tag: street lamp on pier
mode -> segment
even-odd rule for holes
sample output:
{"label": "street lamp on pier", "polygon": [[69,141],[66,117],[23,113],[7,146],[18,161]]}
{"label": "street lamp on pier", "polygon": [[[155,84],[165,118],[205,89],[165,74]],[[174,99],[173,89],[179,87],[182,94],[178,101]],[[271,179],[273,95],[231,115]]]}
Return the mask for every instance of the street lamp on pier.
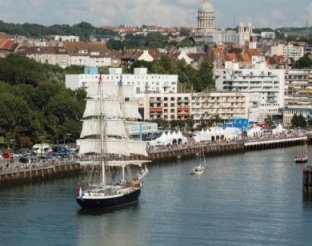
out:
{"label": "street lamp on pier", "polygon": [[[69,143],[70,136],[73,135],[71,133],[67,133],[66,136],[67,143]],[[66,145],[66,142],[65,143]]]}

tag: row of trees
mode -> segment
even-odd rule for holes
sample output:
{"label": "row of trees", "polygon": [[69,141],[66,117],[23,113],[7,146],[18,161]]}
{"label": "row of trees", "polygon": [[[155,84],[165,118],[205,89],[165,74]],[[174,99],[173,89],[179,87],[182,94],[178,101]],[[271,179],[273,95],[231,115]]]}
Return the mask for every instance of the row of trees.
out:
{"label": "row of trees", "polygon": [[[64,83],[64,75],[66,71],[58,67],[45,64],[40,64],[24,57],[12,55],[5,59],[0,59],[0,137],[5,140],[1,145],[7,145],[10,139],[14,139],[17,147],[29,147],[44,138],[44,141],[55,143],[64,139],[67,133],[71,133],[73,138],[78,138],[81,128],[81,124],[80,120],[84,109],[85,90],[81,90],[73,91],[65,88]],[[79,70],[77,67],[72,70]]]}
{"label": "row of trees", "polygon": [[76,24],[72,26],[64,24],[63,25],[59,25],[45,26],[43,25],[26,23],[22,24],[6,23],[0,20],[0,32],[6,33],[10,35],[20,35],[28,37],[35,37],[40,38],[46,35],[74,35],[78,36],[83,40],[89,40],[90,36],[102,35],[103,36],[115,36],[118,34],[113,31],[99,28],[95,27],[89,23],[83,22]]}

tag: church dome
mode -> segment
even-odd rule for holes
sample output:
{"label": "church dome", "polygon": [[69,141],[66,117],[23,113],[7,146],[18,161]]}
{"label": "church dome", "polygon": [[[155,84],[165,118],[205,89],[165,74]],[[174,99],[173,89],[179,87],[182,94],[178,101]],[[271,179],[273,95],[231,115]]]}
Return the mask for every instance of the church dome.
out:
{"label": "church dome", "polygon": [[212,4],[209,3],[208,0],[204,0],[203,4],[202,5],[199,9],[198,11],[201,12],[214,12],[214,8],[213,8]]}

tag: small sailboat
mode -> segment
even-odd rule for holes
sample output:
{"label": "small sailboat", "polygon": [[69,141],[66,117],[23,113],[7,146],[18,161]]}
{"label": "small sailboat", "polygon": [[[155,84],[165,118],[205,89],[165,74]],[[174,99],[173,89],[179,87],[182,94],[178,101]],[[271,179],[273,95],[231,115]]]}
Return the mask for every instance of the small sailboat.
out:
{"label": "small sailboat", "polygon": [[204,173],[205,171],[205,167],[203,165],[206,163],[204,153],[203,151],[201,154],[200,152],[200,164],[196,166],[194,166],[191,170],[190,174],[194,175],[198,175]]}
{"label": "small sailboat", "polygon": [[83,160],[80,163],[85,169],[88,175],[86,179],[83,183],[78,185],[76,191],[76,200],[83,210],[100,209],[111,209],[128,205],[137,202],[143,186],[143,178],[148,172],[146,165],[149,161],[147,159],[146,142],[130,139],[125,128],[125,121],[132,119],[139,119],[138,104],[134,99],[134,88],[132,89],[127,86],[122,85],[122,80],[118,83],[112,82],[103,82],[100,74],[100,79],[98,84],[96,83],[88,88],[87,92],[88,96],[83,117],[83,125],[81,135],[77,142],[79,146],[79,154]]}
{"label": "small sailboat", "polygon": [[307,163],[308,161],[308,155],[307,144],[305,144],[305,153],[301,154],[300,156],[296,156],[294,160],[295,160],[295,163]]}

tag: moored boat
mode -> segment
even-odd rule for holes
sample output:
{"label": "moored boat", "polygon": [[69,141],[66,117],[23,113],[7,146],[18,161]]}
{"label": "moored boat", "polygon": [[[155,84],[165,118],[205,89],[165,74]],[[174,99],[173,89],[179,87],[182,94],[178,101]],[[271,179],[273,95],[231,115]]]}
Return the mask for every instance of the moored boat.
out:
{"label": "moored boat", "polygon": [[295,163],[307,163],[308,161],[308,156],[302,156],[298,157],[295,157]]}
{"label": "moored boat", "polygon": [[193,174],[200,174],[204,173],[205,169],[203,166],[199,165],[194,167],[193,167],[190,173]]}

